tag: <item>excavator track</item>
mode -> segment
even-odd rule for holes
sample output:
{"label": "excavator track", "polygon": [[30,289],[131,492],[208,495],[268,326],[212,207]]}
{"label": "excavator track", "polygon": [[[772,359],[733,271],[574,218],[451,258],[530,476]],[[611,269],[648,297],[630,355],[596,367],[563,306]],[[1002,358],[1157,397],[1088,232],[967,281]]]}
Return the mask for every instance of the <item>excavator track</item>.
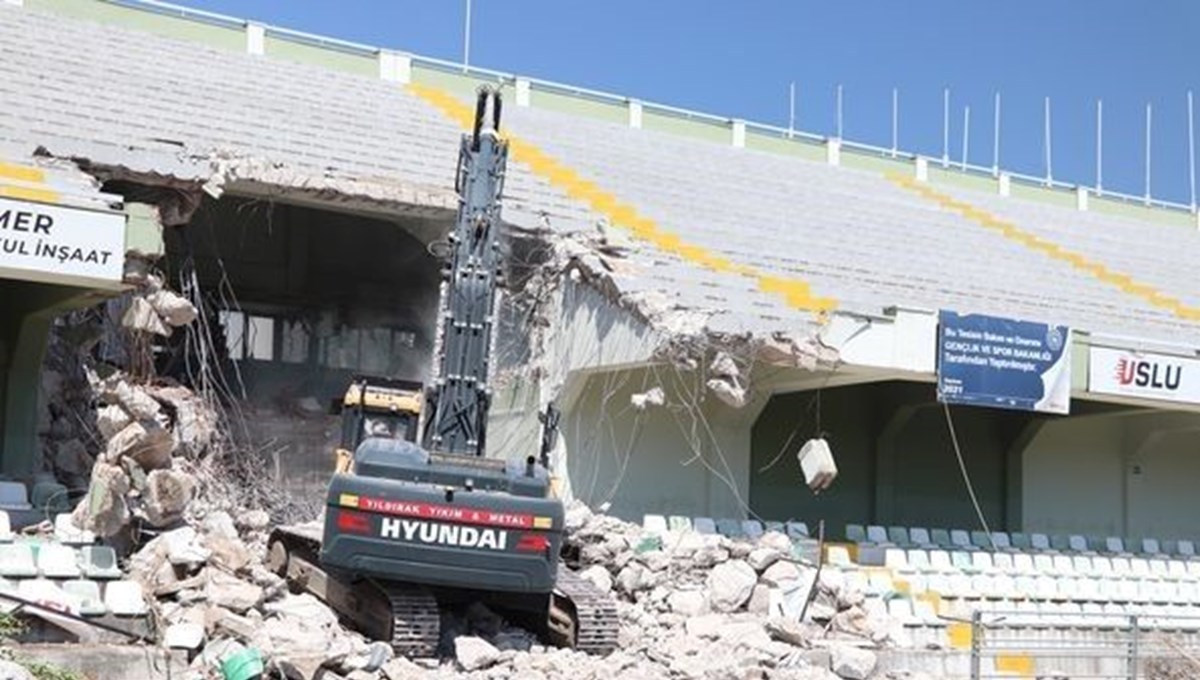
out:
{"label": "excavator track", "polygon": [[429,591],[417,587],[395,584],[383,584],[375,583],[376,587],[384,593],[390,604],[392,617],[391,628],[391,644],[396,654],[407,657],[433,657],[437,654],[440,636],[440,615],[437,601]]}
{"label": "excavator track", "polygon": [[556,587],[551,599],[548,626],[551,637],[557,646],[568,647],[590,654],[603,656],[619,647],[619,618],[614,601],[591,583],[560,563],[558,570]]}

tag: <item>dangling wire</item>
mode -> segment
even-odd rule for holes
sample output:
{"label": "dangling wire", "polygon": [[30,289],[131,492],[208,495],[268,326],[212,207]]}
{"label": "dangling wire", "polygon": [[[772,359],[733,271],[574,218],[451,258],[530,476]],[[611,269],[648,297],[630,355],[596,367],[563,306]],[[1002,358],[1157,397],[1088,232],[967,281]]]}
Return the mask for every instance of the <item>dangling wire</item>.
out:
{"label": "dangling wire", "polygon": [[945,416],[951,440],[957,459],[963,480],[980,523],[986,533],[988,542],[993,552],[996,550],[992,535],[976,496],[956,435],[948,404],[943,402]]}

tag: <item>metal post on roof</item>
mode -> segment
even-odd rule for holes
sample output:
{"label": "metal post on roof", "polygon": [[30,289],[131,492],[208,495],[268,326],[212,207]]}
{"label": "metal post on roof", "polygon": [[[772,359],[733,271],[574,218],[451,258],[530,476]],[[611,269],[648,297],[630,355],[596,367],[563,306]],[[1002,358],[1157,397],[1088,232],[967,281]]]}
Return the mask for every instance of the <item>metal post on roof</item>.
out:
{"label": "metal post on roof", "polygon": [[943,167],[947,167],[949,163],[949,110],[950,92],[949,88],[944,88],[943,97],[943,146],[942,163]]}
{"label": "metal post on roof", "polygon": [[999,173],[1000,143],[1001,98],[1001,96],[998,91],[994,95],[994,123],[993,146],[993,175],[998,177]]}
{"label": "metal post on roof", "polygon": [[892,149],[891,147],[892,156],[896,158],[898,151],[898,88],[893,87],[892,96]]}
{"label": "metal post on roof", "polygon": [[1097,195],[1102,195],[1102,123],[1103,113],[1102,100],[1098,98],[1096,112],[1097,119],[1096,130],[1096,189]]}
{"label": "metal post on roof", "polygon": [[1151,198],[1151,158],[1152,112],[1152,106],[1150,102],[1147,102],[1146,107],[1145,138],[1145,189],[1144,200],[1148,205]]}
{"label": "metal post on roof", "polygon": [[970,114],[970,108],[968,104],[964,109],[963,137],[961,167],[964,172],[967,168],[968,162],[969,140]]}
{"label": "metal post on roof", "polygon": [[1050,97],[1046,96],[1044,100],[1044,141],[1046,180],[1048,185],[1053,183],[1052,166],[1051,139],[1051,106]]}
{"label": "metal post on roof", "polygon": [[1188,148],[1189,170],[1190,204],[1192,211],[1195,212],[1197,207],[1196,196],[1195,148],[1194,127],[1193,92],[1189,90],[1187,94],[1188,130]]}
{"label": "metal post on roof", "polygon": [[796,111],[795,102],[795,82],[791,81],[789,88],[789,117],[788,134],[789,138],[794,137]]}
{"label": "metal post on roof", "polygon": [[838,84],[836,90],[836,131],[838,140],[842,139],[843,133],[843,88],[841,84]]}
{"label": "metal post on roof", "polygon": [[463,62],[463,71],[466,72],[469,67],[470,45],[471,23],[471,0],[466,0],[464,31]]}

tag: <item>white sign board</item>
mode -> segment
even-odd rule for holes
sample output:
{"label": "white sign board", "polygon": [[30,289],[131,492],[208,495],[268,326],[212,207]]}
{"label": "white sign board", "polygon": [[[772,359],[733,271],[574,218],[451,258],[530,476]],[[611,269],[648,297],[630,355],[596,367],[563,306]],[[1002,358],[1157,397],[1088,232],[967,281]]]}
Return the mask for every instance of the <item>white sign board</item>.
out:
{"label": "white sign board", "polygon": [[120,283],[123,276],[125,245],[125,215],[118,213],[110,213],[0,198],[0,275],[43,282],[70,284]]}
{"label": "white sign board", "polygon": [[1139,353],[1103,347],[1091,347],[1089,354],[1089,392],[1179,402],[1200,404],[1200,361],[1181,357],[1150,353]]}

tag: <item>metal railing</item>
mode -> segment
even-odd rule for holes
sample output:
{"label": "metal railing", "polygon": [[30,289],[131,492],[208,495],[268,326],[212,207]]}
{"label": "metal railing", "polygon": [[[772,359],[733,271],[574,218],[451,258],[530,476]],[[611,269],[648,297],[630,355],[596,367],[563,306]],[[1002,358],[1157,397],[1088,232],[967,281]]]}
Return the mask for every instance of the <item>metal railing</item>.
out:
{"label": "metal railing", "polygon": [[971,618],[970,679],[975,680],[1020,677],[1050,677],[1074,680],[1090,679],[1153,680],[1157,678],[1200,678],[1200,619],[1175,616],[1074,613],[1055,614],[1008,611],[978,611]]}
{"label": "metal railing", "polygon": [[[625,107],[637,100],[644,114],[652,114],[731,128],[735,118],[717,115],[543,79],[523,77],[513,74],[442,59],[406,53],[413,65],[510,87],[519,80],[529,83],[530,91],[567,95],[617,107]],[[1000,174],[1006,174],[1013,184],[1050,190],[1073,191],[1081,186],[1096,196],[1126,204],[1194,214],[1196,207],[1185,203],[1126,193],[1056,179],[1003,170],[994,166],[984,166],[943,158],[941,153],[923,153],[843,139],[839,142],[843,150],[881,158],[912,161],[919,157],[928,158],[930,166],[982,178],[995,178]],[[99,0],[113,5],[239,30],[251,23],[262,25],[267,35],[275,39],[324,48],[365,57],[374,57],[386,50],[379,47],[337,39],[172,4],[161,0]],[[744,121],[747,132],[804,143],[825,143],[829,136],[762,123]]]}

